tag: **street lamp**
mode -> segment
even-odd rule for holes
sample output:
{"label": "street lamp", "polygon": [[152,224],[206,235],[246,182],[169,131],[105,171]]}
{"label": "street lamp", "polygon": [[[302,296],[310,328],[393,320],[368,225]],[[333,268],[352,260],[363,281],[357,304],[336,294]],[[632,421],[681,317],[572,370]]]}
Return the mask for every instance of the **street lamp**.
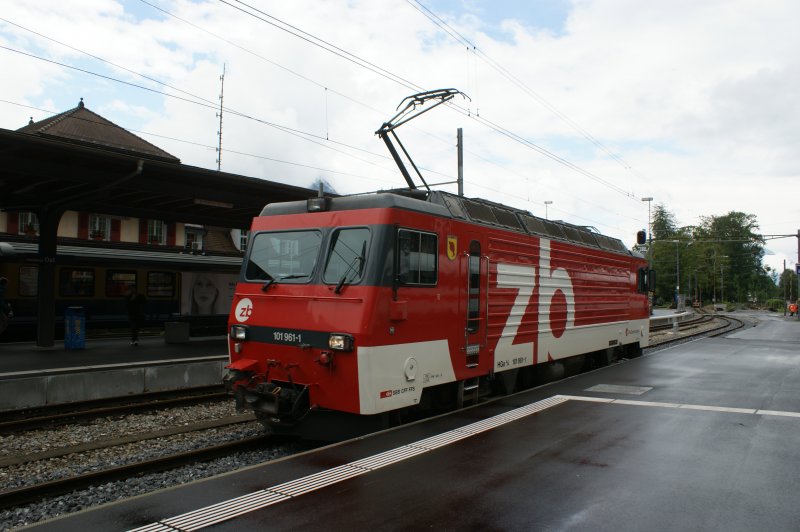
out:
{"label": "street lamp", "polygon": [[550,200],[545,200],[544,203],[546,210],[546,219],[550,219],[548,217],[548,205],[550,205],[554,202]]}
{"label": "street lamp", "polygon": [[676,310],[679,306],[680,292],[680,269],[679,248],[680,240],[674,240],[671,242],[676,243]]}
{"label": "street lamp", "polygon": [[648,203],[648,251],[649,249],[652,238],[651,216],[650,212],[651,203],[654,197],[645,197],[640,200]]}
{"label": "street lamp", "polygon": [[720,262],[721,284],[721,302],[724,303],[724,273],[723,269],[724,265],[724,260],[721,259],[725,259],[729,258],[729,256],[721,255],[720,258]]}

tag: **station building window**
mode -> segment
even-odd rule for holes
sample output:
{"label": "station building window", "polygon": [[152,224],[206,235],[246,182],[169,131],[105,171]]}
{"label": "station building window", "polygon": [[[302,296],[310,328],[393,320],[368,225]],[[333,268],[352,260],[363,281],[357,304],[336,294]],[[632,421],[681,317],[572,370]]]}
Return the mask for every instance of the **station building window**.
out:
{"label": "station building window", "polygon": [[149,243],[161,245],[165,244],[166,230],[165,223],[161,220],[148,220],[147,229],[147,238]]}
{"label": "station building window", "polygon": [[18,215],[18,230],[19,234],[25,234],[33,236],[39,233],[39,223],[38,216],[32,212],[20,212]]}
{"label": "station building window", "polygon": [[203,250],[203,240],[204,230],[202,226],[198,226],[186,224],[185,229],[185,247],[188,251],[197,252]]}
{"label": "station building window", "polygon": [[109,240],[111,229],[111,221],[109,217],[93,214],[89,215],[89,238],[96,240]]}

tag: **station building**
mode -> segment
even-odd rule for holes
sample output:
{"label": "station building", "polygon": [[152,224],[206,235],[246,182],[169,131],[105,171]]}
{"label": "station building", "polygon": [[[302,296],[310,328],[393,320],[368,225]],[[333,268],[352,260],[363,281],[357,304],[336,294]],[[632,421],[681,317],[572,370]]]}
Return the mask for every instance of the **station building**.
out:
{"label": "station building", "polygon": [[[0,128],[0,153],[4,153],[0,171],[0,274],[11,280],[5,297],[15,305],[15,320],[21,324],[26,316],[35,322],[37,346],[53,346],[55,325],[63,323],[64,310],[70,304],[91,305],[96,319],[108,314],[127,284],[148,292],[153,297],[152,314],[159,321],[176,312],[188,313],[185,290],[189,271],[234,274],[241,262],[251,221],[267,203],[305,199],[316,194],[313,190],[250,177],[186,165],[171,154],[88,109],[81,100],[77,107],[13,131]],[[215,313],[224,314],[224,305],[217,305]],[[81,264],[93,264],[95,269],[83,268]],[[147,266],[149,271],[136,271],[139,266]]]}

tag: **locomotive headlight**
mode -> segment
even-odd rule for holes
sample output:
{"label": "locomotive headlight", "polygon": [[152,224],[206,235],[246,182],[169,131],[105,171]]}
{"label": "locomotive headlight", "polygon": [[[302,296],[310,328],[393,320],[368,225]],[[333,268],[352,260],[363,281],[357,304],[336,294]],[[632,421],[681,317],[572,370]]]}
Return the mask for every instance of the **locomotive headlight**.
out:
{"label": "locomotive headlight", "polygon": [[352,351],[354,342],[353,338],[350,334],[332,333],[329,338],[329,348],[333,350],[340,351]]}
{"label": "locomotive headlight", "polygon": [[232,325],[230,331],[230,335],[231,339],[242,341],[247,339],[247,334],[248,330],[246,326],[242,325]]}

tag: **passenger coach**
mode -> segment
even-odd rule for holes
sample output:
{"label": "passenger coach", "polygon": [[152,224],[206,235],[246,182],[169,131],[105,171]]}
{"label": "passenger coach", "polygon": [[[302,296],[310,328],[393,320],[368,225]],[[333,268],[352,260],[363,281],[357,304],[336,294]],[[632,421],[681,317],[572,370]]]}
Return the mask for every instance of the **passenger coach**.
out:
{"label": "passenger coach", "polygon": [[[145,297],[145,326],[161,328],[166,321],[182,320],[189,323],[193,333],[198,335],[225,334],[230,305],[242,260],[240,256],[211,255],[134,249],[121,246],[109,247],[78,245],[59,245],[55,269],[55,324],[57,336],[63,337],[64,315],[69,307],[80,307],[85,312],[87,330],[115,330],[125,335],[129,326],[126,305],[123,297],[131,287]],[[0,276],[8,278],[5,298],[12,306],[15,316],[0,340],[5,341],[27,340],[36,337],[39,260],[37,243],[14,242],[15,254],[0,263]]]}
{"label": "passenger coach", "polygon": [[453,409],[492,393],[505,393],[533,384],[544,374],[553,379],[587,365],[603,365],[615,358],[637,356],[648,343],[648,263],[617,240],[583,227],[542,219],[521,210],[437,191],[331,198],[267,205],[252,224],[251,241],[235,292],[230,321],[230,366],[225,382],[241,406],[251,407],[269,430],[324,436],[387,426],[424,411]]}

